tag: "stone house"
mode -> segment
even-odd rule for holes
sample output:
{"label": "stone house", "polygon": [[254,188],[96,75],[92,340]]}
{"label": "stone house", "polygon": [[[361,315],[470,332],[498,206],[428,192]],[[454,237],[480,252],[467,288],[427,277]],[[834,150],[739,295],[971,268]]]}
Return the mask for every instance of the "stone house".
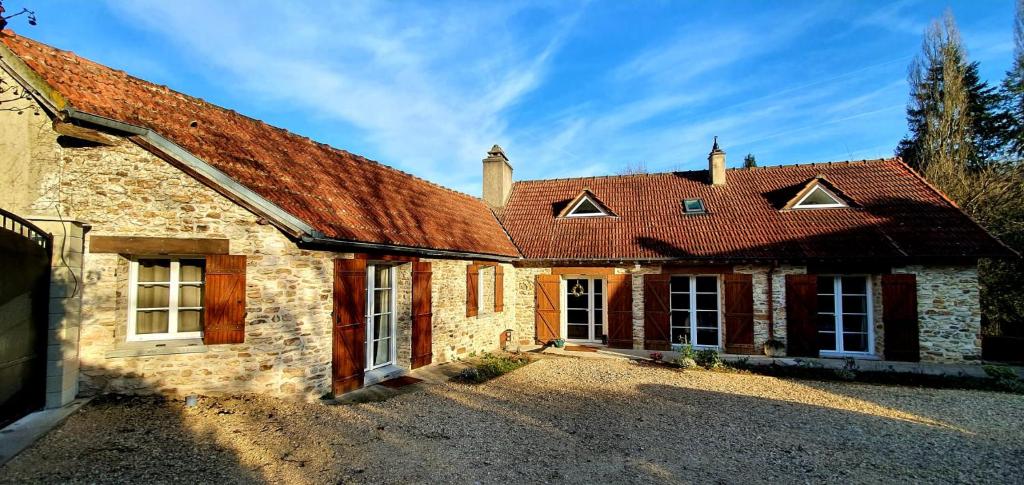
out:
{"label": "stone house", "polygon": [[789,355],[947,362],[979,359],[978,258],[1013,255],[898,159],[725,170],[725,153],[714,144],[707,171],[514,182],[509,157],[496,145],[483,160],[483,198],[474,198],[20,36],[0,33],[0,82],[19,88],[21,109],[0,111],[0,207],[23,215],[54,235],[54,267],[51,275],[47,405],[62,405],[77,395],[96,392],[231,393],[251,392],[310,397],[342,393],[424,365],[449,361],[506,344],[533,345],[560,339],[616,348],[665,349],[683,342],[733,353],[760,353],[767,341],[779,342]]}

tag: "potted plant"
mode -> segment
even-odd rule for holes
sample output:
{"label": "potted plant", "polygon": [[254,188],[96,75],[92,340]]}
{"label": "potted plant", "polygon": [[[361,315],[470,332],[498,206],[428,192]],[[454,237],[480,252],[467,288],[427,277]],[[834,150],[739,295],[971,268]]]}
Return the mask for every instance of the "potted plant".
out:
{"label": "potted plant", "polygon": [[785,349],[785,345],[778,340],[774,339],[770,339],[764,343],[764,354],[769,357],[774,357],[781,356]]}
{"label": "potted plant", "polygon": [[554,346],[557,348],[564,348],[565,344],[565,340],[560,338],[553,340]]}

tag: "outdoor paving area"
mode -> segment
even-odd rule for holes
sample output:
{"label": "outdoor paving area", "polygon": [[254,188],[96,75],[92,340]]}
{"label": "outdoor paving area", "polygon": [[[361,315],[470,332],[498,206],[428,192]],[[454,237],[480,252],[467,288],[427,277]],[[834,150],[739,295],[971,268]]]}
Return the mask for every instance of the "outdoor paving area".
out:
{"label": "outdoor paving area", "polygon": [[427,385],[381,402],[346,405],[289,402],[263,397],[201,399],[197,407],[186,408],[181,401],[162,402],[152,398],[99,397],[0,470],[0,483],[251,482],[321,483],[354,482],[390,483],[611,482],[654,483],[679,482],[985,482],[1024,482],[1024,395],[781,379],[745,374],[676,370],[628,361],[550,356],[479,387],[453,383]]}

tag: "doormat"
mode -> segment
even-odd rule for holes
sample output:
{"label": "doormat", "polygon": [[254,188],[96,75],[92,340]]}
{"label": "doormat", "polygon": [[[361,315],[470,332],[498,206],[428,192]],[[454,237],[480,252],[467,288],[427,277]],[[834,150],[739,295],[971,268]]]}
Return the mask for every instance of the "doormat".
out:
{"label": "doormat", "polygon": [[396,378],[387,380],[379,383],[380,385],[391,388],[399,388],[403,387],[420,382],[423,380],[409,376],[401,376]]}
{"label": "doormat", "polygon": [[587,346],[573,345],[567,345],[563,348],[567,351],[588,352],[597,352],[597,349],[592,347]]}

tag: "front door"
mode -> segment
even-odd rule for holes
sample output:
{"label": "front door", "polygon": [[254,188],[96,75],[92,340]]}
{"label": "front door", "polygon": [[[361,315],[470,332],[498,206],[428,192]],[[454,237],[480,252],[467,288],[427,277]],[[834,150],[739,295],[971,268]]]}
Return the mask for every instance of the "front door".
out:
{"label": "front door", "polygon": [[566,279],[563,292],[565,304],[564,321],[564,334],[568,340],[595,342],[601,341],[605,333],[605,318],[604,281],[600,278],[579,277]]}
{"label": "front door", "polygon": [[396,350],[395,341],[395,303],[394,266],[370,264],[367,270],[367,303],[366,348],[366,371],[389,365],[394,363]]}

